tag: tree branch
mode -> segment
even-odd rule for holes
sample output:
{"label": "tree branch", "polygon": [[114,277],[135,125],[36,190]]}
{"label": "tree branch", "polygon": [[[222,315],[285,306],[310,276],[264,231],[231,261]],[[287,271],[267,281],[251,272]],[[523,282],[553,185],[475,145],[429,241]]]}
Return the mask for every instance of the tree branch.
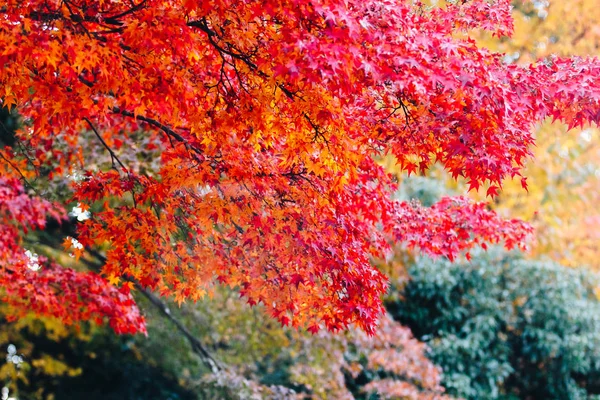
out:
{"label": "tree branch", "polygon": [[40,195],[32,184],[29,182],[20,169],[16,166],[0,152],[0,158],[1,158],[9,164],[21,177],[21,178],[27,186],[33,190],[36,195],[40,196]]}
{"label": "tree branch", "polygon": [[110,155],[113,168],[115,167],[114,163],[115,159],[119,165],[124,169],[122,170],[128,171],[128,170],[124,164],[122,163],[118,157],[114,152],[108,145],[101,136],[97,130],[91,122],[87,117],[82,118],[86,121],[94,133],[101,142],[105,148],[106,148]]}
{"label": "tree branch", "polygon": [[212,356],[199,340],[178,320],[172,315],[167,305],[151,292],[141,286],[138,282],[132,281],[137,289],[161,312],[161,314],[174,324],[178,331],[189,341],[193,351],[197,354],[205,365],[214,373],[221,371],[223,368]]}
{"label": "tree branch", "polygon": [[[150,291],[145,288],[133,278],[129,277],[124,277],[122,278],[133,283],[136,289],[142,293],[159,312],[173,324],[176,328],[189,342],[194,353],[198,355],[204,365],[210,369],[214,374],[225,369],[210,353],[198,338],[193,335],[179,320],[172,315],[168,306],[159,298]],[[86,248],[87,252],[90,254],[103,264],[107,261],[106,257],[97,251],[90,248]]]}

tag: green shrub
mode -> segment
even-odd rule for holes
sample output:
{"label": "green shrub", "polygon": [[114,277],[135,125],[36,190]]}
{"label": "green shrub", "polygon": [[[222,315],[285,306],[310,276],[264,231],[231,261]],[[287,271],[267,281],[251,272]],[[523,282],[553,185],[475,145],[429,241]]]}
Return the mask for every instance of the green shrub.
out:
{"label": "green shrub", "polygon": [[509,254],[493,250],[474,254],[471,262],[453,263],[442,260],[421,259],[409,268],[410,279],[388,301],[387,305],[395,318],[412,329],[415,336],[429,344],[431,359],[444,370],[443,384],[450,394],[472,399],[588,399],[593,393],[600,393],[600,304],[594,291],[599,279],[594,275],[582,270],[573,270],[548,262],[522,260],[515,252]]}

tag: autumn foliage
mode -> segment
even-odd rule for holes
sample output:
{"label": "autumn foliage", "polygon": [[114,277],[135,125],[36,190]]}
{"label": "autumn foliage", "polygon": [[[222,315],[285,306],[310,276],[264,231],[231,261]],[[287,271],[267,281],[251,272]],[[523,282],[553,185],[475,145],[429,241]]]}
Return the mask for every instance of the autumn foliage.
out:
{"label": "autumn foliage", "polygon": [[34,257],[21,247],[21,234],[30,229],[44,229],[47,213],[59,220],[63,218],[63,212],[48,202],[27,196],[19,180],[0,178],[0,255],[0,274],[1,300],[12,307],[7,317],[16,318],[32,311],[39,314],[58,317],[67,323],[84,320],[95,319],[102,321],[103,317],[108,317],[109,322],[116,332],[123,333],[145,331],[144,323],[130,294],[121,292],[93,273],[78,273],[71,269],[62,268],[43,258]]}
{"label": "autumn foliage", "polygon": [[[87,249],[99,249],[107,255],[101,273],[114,283],[134,281],[180,302],[210,294],[216,282],[237,288],[250,304],[262,303],[283,325],[338,331],[354,323],[372,334],[383,308],[380,297],[387,287],[386,277],[369,262],[388,253],[390,240],[404,242],[428,254],[452,258],[477,244],[503,242],[509,247],[522,246],[531,229],[519,221],[504,221],[485,207],[463,198],[446,198],[430,208],[391,199],[397,183],[375,160],[386,153],[394,156],[401,170],[421,173],[437,161],[454,177],[464,177],[473,190],[485,185],[490,196],[496,196],[505,178],[520,177],[520,168],[530,154],[533,124],[549,116],[573,126],[600,121],[600,62],[595,59],[550,57],[528,66],[508,65],[500,55],[479,47],[463,33],[480,28],[501,36],[512,34],[509,0],[475,0],[431,8],[408,0],[229,1],[141,0],[137,3],[115,0],[8,0],[0,8],[0,96],[5,107],[16,107],[26,122],[18,137],[21,145],[1,150],[0,168],[6,188],[1,209],[6,228],[2,228],[2,294],[15,308],[52,313],[67,320],[107,315],[119,332],[144,329],[136,311],[127,311],[129,283],[117,290],[95,275],[84,275],[55,266],[28,272],[19,231],[44,227],[44,216],[56,207],[32,192],[27,195],[16,180],[42,176],[50,181],[70,179],[72,200],[93,211],[90,219],[79,225],[77,240]],[[45,298],[15,290],[11,273],[43,291]],[[101,166],[83,135],[101,144],[110,162]],[[24,209],[34,209],[36,217],[24,215]],[[10,259],[21,260],[17,271]]]}

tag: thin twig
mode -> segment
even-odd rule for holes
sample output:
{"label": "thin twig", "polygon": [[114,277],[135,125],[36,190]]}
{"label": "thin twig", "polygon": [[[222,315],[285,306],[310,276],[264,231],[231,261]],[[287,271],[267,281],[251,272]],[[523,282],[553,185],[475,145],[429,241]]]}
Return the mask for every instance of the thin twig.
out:
{"label": "thin twig", "polygon": [[38,192],[33,186],[26,178],[20,169],[16,166],[0,152],[0,157],[8,163],[14,170],[18,172],[25,184],[33,190],[36,195],[41,196]]}
{"label": "thin twig", "polygon": [[119,165],[127,172],[128,170],[125,165],[121,162],[117,155],[114,152],[107,144],[101,136],[97,130],[91,122],[87,117],[82,118],[87,122],[90,127],[100,141],[107,150],[109,153],[111,157],[111,161],[113,168],[115,167],[114,163],[115,159]]}

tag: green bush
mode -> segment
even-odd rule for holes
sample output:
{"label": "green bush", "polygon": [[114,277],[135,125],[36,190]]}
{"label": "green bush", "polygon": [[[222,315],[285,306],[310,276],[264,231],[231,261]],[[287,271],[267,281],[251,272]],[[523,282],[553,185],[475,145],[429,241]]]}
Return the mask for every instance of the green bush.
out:
{"label": "green bush", "polygon": [[453,263],[442,260],[421,259],[409,268],[410,279],[392,295],[387,304],[395,318],[412,329],[415,336],[429,344],[431,359],[444,370],[443,384],[451,394],[470,399],[589,399],[592,394],[600,393],[600,304],[594,291],[599,279],[594,275],[582,270],[571,270],[554,263],[522,260],[518,254],[493,250],[474,254],[471,262]]}

